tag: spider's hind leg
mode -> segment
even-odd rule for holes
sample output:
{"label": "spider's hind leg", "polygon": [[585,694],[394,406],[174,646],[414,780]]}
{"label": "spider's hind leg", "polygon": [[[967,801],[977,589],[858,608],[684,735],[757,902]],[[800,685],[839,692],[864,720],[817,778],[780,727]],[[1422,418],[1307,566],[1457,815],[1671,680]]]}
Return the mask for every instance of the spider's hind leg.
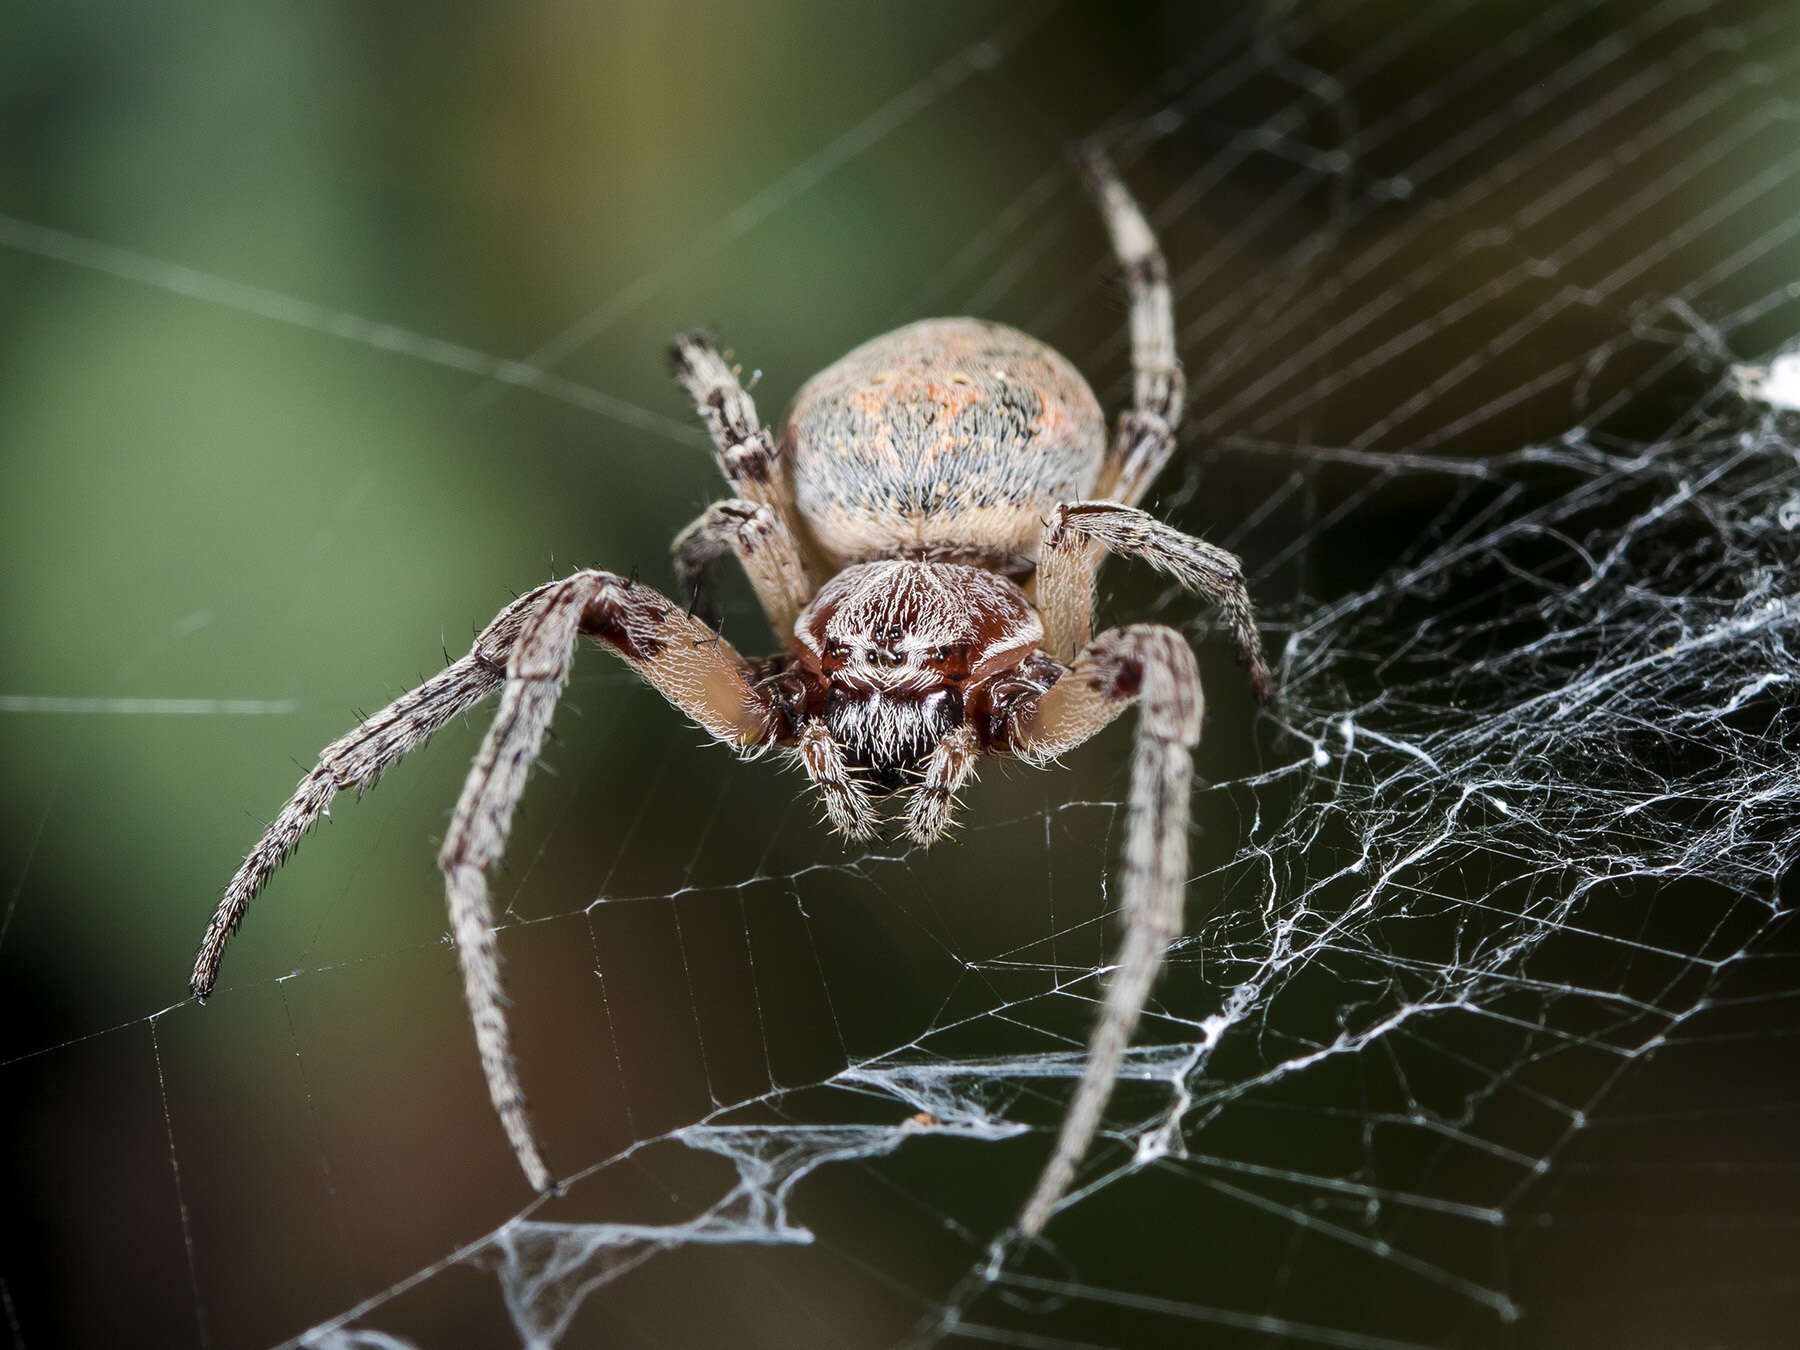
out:
{"label": "spider's hind leg", "polygon": [[1185,378],[1178,354],[1167,265],[1145,216],[1105,155],[1091,144],[1079,152],[1080,163],[1104,221],[1116,257],[1125,274],[1129,294],[1133,406],[1120,414],[1094,495],[1131,504],[1138,502],[1172,454],[1185,400]]}

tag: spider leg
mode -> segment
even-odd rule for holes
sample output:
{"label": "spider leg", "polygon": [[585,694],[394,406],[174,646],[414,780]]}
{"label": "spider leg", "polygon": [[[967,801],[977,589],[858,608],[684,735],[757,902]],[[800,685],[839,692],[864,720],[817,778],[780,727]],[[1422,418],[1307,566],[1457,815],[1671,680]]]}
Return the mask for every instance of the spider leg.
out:
{"label": "spider leg", "polygon": [[923,781],[912,792],[909,799],[906,835],[917,843],[928,846],[935,842],[950,824],[955,806],[955,795],[972,776],[980,745],[979,736],[974,726],[964,722],[939,742],[929,760]]}
{"label": "spider leg", "polygon": [[360,791],[374,785],[386,767],[429,739],[434,732],[493,692],[502,682],[506,659],[526,618],[556,583],[532,591],[505,608],[476,639],[470,651],[429,680],[366,719],[357,728],[325,748],[227,886],[202,941],[191,980],[191,991],[202,1001],[214,990],[227,941],[237,930],[252,899],[327,810],[338,791],[354,787]]}
{"label": "spider leg", "polygon": [[1080,162],[1103,219],[1112,247],[1125,275],[1130,301],[1130,334],[1134,392],[1132,408],[1120,414],[1095,495],[1135,505],[1172,453],[1185,401],[1185,379],[1176,348],[1172,301],[1166,265],[1154,234],[1141,210],[1103,152],[1091,145],[1080,150]]}
{"label": "spider leg", "polygon": [[661,694],[716,737],[746,749],[774,739],[780,719],[752,686],[750,668],[722,638],[653,590],[608,573],[589,570],[538,588],[503,610],[464,657],[327,748],[228,886],[202,944],[191,983],[200,999],[213,991],[225,946],[252,898],[342,788],[371,786],[382,771],[455,715],[504,685],[500,709],[467,778],[440,855],[467,1001],[492,1102],[533,1188],[542,1191],[554,1186],[533,1139],[512,1063],[484,870],[500,857],[515,807],[567,676],[576,636],[583,634],[614,649]]}
{"label": "spider leg", "polygon": [[1215,603],[1260,704],[1272,700],[1273,687],[1239,559],[1231,553],[1180,532],[1140,510],[1114,502],[1090,501],[1060,505],[1047,526],[1041,551],[1037,585],[1040,612],[1046,632],[1044,650],[1057,659],[1068,661],[1087,642],[1091,628],[1094,583],[1100,560],[1109,551],[1141,560]]}
{"label": "spider leg", "polygon": [[530,1186],[541,1194],[557,1189],[534,1138],[512,1057],[486,873],[502,858],[513,815],[572,666],[577,636],[583,634],[615,649],[669,699],[715,735],[747,745],[767,737],[771,723],[758,707],[746,665],[724,641],[653,591],[605,572],[578,572],[550,591],[527,618],[511,651],[500,705],[466,781],[439,854],[467,1003],[490,1098]]}
{"label": "spider leg", "polygon": [[594,596],[584,576],[555,590],[527,621],[508,659],[505,688],[498,712],[471,767],[439,855],[466,1000],[491,1100],[532,1190],[545,1193],[556,1188],[531,1129],[510,1048],[486,873],[502,856],[513,813],[566,681],[583,612]]}
{"label": "spider leg", "polygon": [[[707,334],[694,331],[677,336],[670,347],[670,358],[675,377],[693,400],[715,443],[718,466],[738,498],[769,509],[784,529],[776,537],[792,554],[792,563],[802,577],[809,575],[797,543],[807,536],[798,513],[789,471],[769,431],[760,425],[754,402]],[[779,634],[785,642],[790,634],[784,630]]]}
{"label": "spider leg", "polygon": [[829,818],[835,828],[851,840],[867,840],[879,831],[880,818],[865,788],[853,778],[841,747],[822,718],[813,717],[806,720],[799,731],[795,747],[803,767],[822,797]]}
{"label": "spider leg", "polygon": [[1033,703],[1022,705],[1012,717],[1011,751],[1027,761],[1045,762],[1091,737],[1135,700],[1139,710],[1123,866],[1123,908],[1126,930],[1089,1043],[1085,1067],[1051,1155],[1017,1223],[1027,1238],[1038,1234],[1065,1193],[1092,1140],[1114,1088],[1124,1054],[1163,962],[1166,947],[1181,931],[1188,856],[1187,835],[1193,747],[1198,743],[1204,703],[1194,656],[1179,633],[1166,627],[1138,625],[1108,631],[1091,643],[1065,675]]}
{"label": "spider leg", "polygon": [[795,621],[812,593],[800,559],[799,549],[783,522],[771,509],[739,498],[716,502],[674,539],[672,551],[681,589],[689,595],[694,612],[705,621],[716,625],[710,583],[712,565],[728,550],[735,553],[748,576],[778,640],[785,646],[792,644]]}

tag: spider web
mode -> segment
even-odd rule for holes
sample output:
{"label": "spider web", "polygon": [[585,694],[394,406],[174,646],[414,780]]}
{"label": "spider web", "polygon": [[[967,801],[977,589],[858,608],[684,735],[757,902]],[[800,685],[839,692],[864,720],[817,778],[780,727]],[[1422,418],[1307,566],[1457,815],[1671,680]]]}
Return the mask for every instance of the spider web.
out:
{"label": "spider web", "polygon": [[[1697,0],[1642,6],[1271,6],[1223,23],[1162,14],[1130,96],[1059,122],[1042,81],[1083,32],[1080,11],[990,11],[949,28],[892,95],[771,170],[748,196],[510,362],[437,338],[9,215],[0,236],[34,271],[327,334],[362,364],[412,358],[455,373],[438,391],[463,421],[557,404],[666,443],[701,482],[697,434],[583,354],[731,282],[740,240],[817,229],[834,182],[904,164],[1023,108],[1045,119],[998,205],[875,299],[862,329],[944,311],[1006,318],[1068,351],[1114,408],[1125,390],[1120,300],[1098,229],[1059,150],[1072,135],[1104,134],[1165,240],[1192,387],[1183,453],[1149,504],[1245,557],[1281,688],[1261,718],[1189,600],[1118,563],[1105,572],[1104,620],[1154,615],[1195,637],[1208,681],[1188,921],[1076,1190],[1034,1248],[1003,1240],[1073,1087],[1110,951],[1129,738],[1115,731],[1048,775],[989,768],[952,846],[843,848],[771,763],[735,769],[594,657],[581,666],[514,844],[501,937],[526,1085],[565,1198],[526,1205],[475,1073],[426,859],[480,727],[449,731],[302,853],[238,938],[216,1006],[67,994],[63,973],[100,983],[105,936],[53,918],[75,809],[57,795],[113,742],[93,722],[157,726],[131,754],[175,765],[215,726],[284,725],[295,701],[8,694],[0,710],[38,791],[8,796],[6,1083],[15,1138],[5,1306],[16,1345],[93,1341],[116,1315],[153,1343],[374,1347],[594,1344],[1422,1345],[1774,1343],[1793,1322],[1800,1205],[1787,1039],[1799,1029],[1791,872],[1800,847],[1800,348],[1799,13]],[[192,878],[147,901],[171,951],[199,933]],[[723,301],[747,353],[775,291]],[[244,758],[303,752],[309,733],[287,727]],[[799,381],[768,376],[766,416]],[[727,632],[754,627],[741,590]]]}

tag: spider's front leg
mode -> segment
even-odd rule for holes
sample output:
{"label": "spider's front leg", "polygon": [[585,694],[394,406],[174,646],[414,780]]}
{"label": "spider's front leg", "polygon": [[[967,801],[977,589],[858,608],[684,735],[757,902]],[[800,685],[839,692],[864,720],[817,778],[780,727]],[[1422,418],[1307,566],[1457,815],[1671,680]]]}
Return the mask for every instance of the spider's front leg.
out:
{"label": "spider's front leg", "polygon": [[529,1182],[539,1192],[555,1188],[530,1127],[512,1060],[485,873],[503,853],[511,819],[572,663],[576,637],[585,635],[617,652],[667,699],[716,737],[745,749],[765,742],[780,730],[779,713],[752,685],[750,668],[723,639],[657,592],[609,573],[588,570],[536,589],[503,611],[478,638],[470,653],[327,748],[228,887],[203,941],[191,984],[201,999],[213,990],[226,942],[240,923],[248,903],[342,788],[370,786],[386,768],[451,718],[502,686],[501,704],[464,786],[439,856],[465,993],[492,1102]]}
{"label": "spider's front leg", "polygon": [[1139,625],[1104,632],[1079,655],[1072,668],[1044,693],[1010,710],[1002,734],[1011,753],[1029,761],[1045,763],[1095,735],[1135,701],[1139,709],[1123,865],[1123,909],[1126,931],[1089,1044],[1085,1067],[1052,1153],[1018,1221],[1023,1235],[1037,1236],[1064,1194],[1091,1142],[1112,1093],[1125,1052],[1163,962],[1166,948],[1181,931],[1188,856],[1188,812],[1193,750],[1199,739],[1204,703],[1194,655],[1179,633],[1166,627]]}
{"label": "spider's front leg", "polygon": [[501,704],[466,781],[439,855],[467,1002],[491,1099],[532,1189],[545,1193],[556,1186],[535,1142],[511,1056],[486,874],[502,857],[513,814],[572,666],[576,638],[584,634],[614,649],[667,698],[717,738],[748,747],[770,734],[769,720],[757,706],[747,666],[721,638],[650,589],[604,572],[583,572],[554,588],[524,623],[510,654]]}
{"label": "spider's front leg", "polygon": [[1046,633],[1043,649],[1058,660],[1070,661],[1090,638],[1095,580],[1100,562],[1108,551],[1143,561],[1214,603],[1246,669],[1257,701],[1266,705],[1273,697],[1273,680],[1266,663],[1240,560],[1232,553],[1182,533],[1141,510],[1112,501],[1087,501],[1060,505],[1045,526],[1038,575],[1039,607]]}

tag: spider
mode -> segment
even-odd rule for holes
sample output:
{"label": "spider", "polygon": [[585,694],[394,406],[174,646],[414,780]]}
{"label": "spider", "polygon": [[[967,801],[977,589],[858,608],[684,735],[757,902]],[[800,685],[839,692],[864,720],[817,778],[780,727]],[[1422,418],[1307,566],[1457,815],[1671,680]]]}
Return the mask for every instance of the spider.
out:
{"label": "spider", "polygon": [[[1123,860],[1124,938],[1090,1039],[1085,1067],[1049,1158],[1016,1223],[1026,1237],[1041,1232],[1089,1147],[1168,945],[1182,930],[1192,758],[1204,702],[1193,651],[1174,628],[1134,624],[1091,636],[1095,572],[1108,551],[1139,559],[1215,602],[1260,703],[1272,687],[1238,558],[1179,532],[1135,507],[1172,452],[1185,394],[1165,264],[1145,217],[1101,151],[1089,146],[1077,154],[1129,287],[1133,400],[1108,439],[1099,403],[1072,363],[1014,328],[965,317],[919,321],[857,347],[800,388],[777,439],[759,423],[753,401],[707,335],[684,334],[670,348],[674,372],[708,427],[733,498],[715,503],[673,541],[674,565],[692,607],[608,571],[584,570],[534,589],[502,610],[461,658],[327,747],[227,886],[198,953],[190,988],[202,1002],[214,990],[224,950],[251,900],[343,789],[371,787],[383,770],[484,697],[499,691],[499,710],[473,762],[438,854],[468,1007],[491,1101],[529,1184],[541,1194],[558,1189],[534,1136],[512,1059],[486,873],[501,860],[511,821],[583,636],[619,655],[670,703],[745,757],[777,747],[799,760],[837,830],[857,841],[878,833],[880,800],[899,798],[905,836],[925,846],[940,838],[980,758],[1006,755],[1040,767],[1094,736],[1134,702],[1139,708]],[[745,660],[709,622],[708,576],[727,551],[742,565],[783,649],[763,661]]]}

